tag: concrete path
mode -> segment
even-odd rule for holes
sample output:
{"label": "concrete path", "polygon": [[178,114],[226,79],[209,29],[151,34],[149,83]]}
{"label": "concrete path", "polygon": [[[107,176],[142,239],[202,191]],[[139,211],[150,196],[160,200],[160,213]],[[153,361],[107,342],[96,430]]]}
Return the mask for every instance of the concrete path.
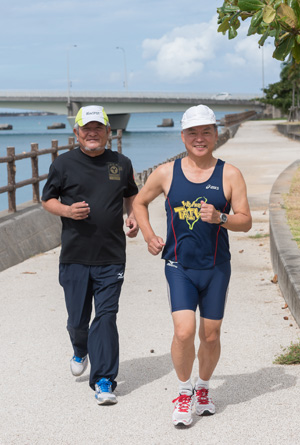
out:
{"label": "concrete path", "polygon": [[[268,200],[272,184],[280,172],[300,156],[300,144],[277,133],[272,122],[250,122],[241,126],[236,136],[217,151],[217,156],[239,167],[246,178],[254,221],[252,231],[246,234],[230,233],[233,272],[225,318],[222,330],[222,356],[211,382],[211,392],[218,411],[213,417],[196,418],[189,429],[177,429],[171,424],[172,401],[177,395],[177,382],[170,358],[170,344],[172,336],[172,324],[168,306],[162,260],[149,254],[141,236],[128,242],[128,262],[118,321],[120,336],[121,360],[117,392],[120,403],[111,407],[98,407],[88,384],[88,371],[83,377],[73,378],[69,371],[69,360],[72,354],[66,329],[66,313],[62,290],[57,282],[59,249],[52,250],[0,273],[0,337],[1,351],[0,372],[0,445],[35,445],[136,444],[140,445],[179,444],[239,445],[243,444],[299,444],[300,418],[300,366],[282,366],[273,364],[274,357],[293,341],[299,340],[300,331],[284,304],[278,285],[271,282],[273,275],[270,259],[268,237],[254,238],[249,236],[268,234]],[[160,197],[151,206],[151,219],[159,234],[165,236],[164,198]],[[197,377],[196,364],[192,376]]]}

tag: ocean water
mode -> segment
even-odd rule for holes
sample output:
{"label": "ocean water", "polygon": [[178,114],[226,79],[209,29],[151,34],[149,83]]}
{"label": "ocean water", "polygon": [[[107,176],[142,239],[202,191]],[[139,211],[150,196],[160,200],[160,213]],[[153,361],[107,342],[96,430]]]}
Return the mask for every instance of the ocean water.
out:
{"label": "ocean water", "polygon": [[[136,172],[141,172],[170,158],[184,151],[185,149],[180,136],[180,120],[183,113],[173,112],[166,113],[147,113],[131,114],[126,132],[123,132],[122,145],[122,153],[130,158]],[[13,125],[13,130],[0,131],[0,157],[6,156],[6,149],[10,146],[15,147],[16,153],[28,152],[32,149],[30,143],[39,143],[39,149],[50,148],[52,140],[58,140],[59,146],[67,145],[69,138],[73,133],[65,115],[48,115],[44,116],[0,116],[0,124],[9,124]],[[16,160],[16,182],[31,178],[31,159]],[[17,205],[32,200],[32,185],[16,189],[16,199]],[[39,175],[47,174],[51,163],[51,154],[39,156]],[[0,163],[0,187],[7,185],[7,163]],[[8,208],[8,202],[7,193],[2,193],[0,197],[0,211]],[[172,118],[174,122],[174,127],[163,128],[156,126],[161,124],[164,118]],[[58,130],[48,130],[47,127],[55,122],[61,122],[66,124],[66,128]],[[215,112],[218,120],[229,112]],[[117,141],[113,141],[112,149],[117,151]],[[45,182],[43,180],[40,184],[40,193]]]}

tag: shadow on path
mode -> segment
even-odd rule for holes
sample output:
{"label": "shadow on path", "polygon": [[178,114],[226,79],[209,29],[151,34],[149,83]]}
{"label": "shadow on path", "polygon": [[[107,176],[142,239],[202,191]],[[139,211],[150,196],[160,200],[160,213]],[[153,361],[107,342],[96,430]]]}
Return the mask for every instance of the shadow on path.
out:
{"label": "shadow on path", "polygon": [[[224,382],[215,389],[211,389],[211,395],[213,400],[216,404],[216,415],[223,412],[228,407],[231,405],[237,405],[249,401],[266,394],[288,389],[296,385],[297,377],[286,373],[285,368],[279,367],[272,367],[268,368],[263,368],[255,372],[251,373],[227,375],[216,375],[212,377],[212,381],[222,380]],[[194,419],[196,424],[202,418],[195,415]]]}
{"label": "shadow on path", "polygon": [[[122,397],[143,386],[161,378],[162,377],[168,374],[173,370],[173,366],[170,353],[159,356],[151,355],[153,356],[132,359],[121,362],[119,372],[117,379],[118,384],[116,391],[118,397]],[[90,376],[87,374],[76,379],[77,383],[88,381]]]}

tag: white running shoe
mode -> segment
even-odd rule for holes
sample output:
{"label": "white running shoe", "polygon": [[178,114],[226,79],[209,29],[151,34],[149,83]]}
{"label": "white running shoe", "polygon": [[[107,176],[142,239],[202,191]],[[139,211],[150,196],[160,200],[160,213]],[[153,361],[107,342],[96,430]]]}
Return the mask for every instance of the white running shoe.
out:
{"label": "white running shoe", "polygon": [[181,424],[187,426],[191,424],[193,420],[192,417],[192,409],[194,401],[193,394],[189,391],[182,391],[179,395],[179,397],[172,401],[176,403],[174,409],[172,417],[172,421],[175,426]]}
{"label": "white running shoe", "polygon": [[70,362],[70,366],[71,372],[74,376],[81,376],[84,372],[86,369],[88,365],[88,357],[86,356],[82,358],[78,357],[74,355],[71,360]]}
{"label": "white running shoe", "polygon": [[118,401],[116,396],[112,391],[112,384],[109,379],[103,378],[102,377],[95,385],[95,397],[99,405],[107,405],[116,404]]}
{"label": "white running shoe", "polygon": [[195,398],[196,414],[200,416],[204,415],[211,415],[215,414],[215,406],[212,400],[209,396],[209,391],[207,388],[203,387],[198,387],[200,388],[195,388]]}

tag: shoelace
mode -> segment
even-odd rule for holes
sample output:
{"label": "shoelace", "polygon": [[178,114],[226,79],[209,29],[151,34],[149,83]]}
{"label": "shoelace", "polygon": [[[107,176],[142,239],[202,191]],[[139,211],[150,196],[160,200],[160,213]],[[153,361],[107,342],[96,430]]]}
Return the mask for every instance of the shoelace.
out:
{"label": "shoelace", "polygon": [[190,410],[190,405],[192,400],[192,396],[181,394],[179,397],[173,400],[172,403],[174,403],[178,401],[177,407],[179,412],[188,412],[189,408]]}
{"label": "shoelace", "polygon": [[110,392],[111,386],[111,382],[108,380],[101,380],[103,381],[99,381],[97,384],[101,391],[102,392]]}
{"label": "shoelace", "polygon": [[200,389],[195,391],[195,393],[198,403],[202,404],[203,405],[208,404],[209,402],[208,394],[208,390],[205,388],[200,388]]}
{"label": "shoelace", "polygon": [[83,362],[85,358],[86,357],[81,358],[74,355],[73,358],[74,361],[78,363],[83,363]]}

